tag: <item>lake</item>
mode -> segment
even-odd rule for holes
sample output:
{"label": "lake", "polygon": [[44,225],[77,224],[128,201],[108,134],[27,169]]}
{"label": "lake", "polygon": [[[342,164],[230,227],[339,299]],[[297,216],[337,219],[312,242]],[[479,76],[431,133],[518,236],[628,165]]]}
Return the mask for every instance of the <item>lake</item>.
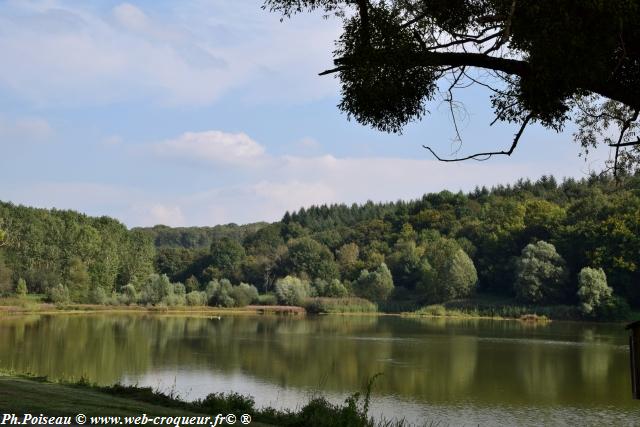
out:
{"label": "lake", "polygon": [[372,414],[389,418],[404,417],[413,422],[439,422],[443,425],[523,425],[640,426],[640,402],[631,399],[627,335],[622,325],[562,322],[540,323],[473,319],[409,318],[394,316],[223,316],[219,319],[198,316],[139,314],[56,315],[0,316],[0,369],[66,379],[84,378],[102,384],[124,383],[150,386],[179,394],[184,399],[195,399],[213,392],[234,391],[255,396],[257,405],[296,408],[318,393],[338,402],[362,388],[367,379],[380,372],[373,389]]}

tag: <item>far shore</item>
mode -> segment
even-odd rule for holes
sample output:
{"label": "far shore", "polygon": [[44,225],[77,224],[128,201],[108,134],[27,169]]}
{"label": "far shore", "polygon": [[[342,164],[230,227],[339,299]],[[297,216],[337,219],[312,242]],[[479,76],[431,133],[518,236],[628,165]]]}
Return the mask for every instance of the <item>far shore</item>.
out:
{"label": "far shore", "polygon": [[71,304],[62,306],[49,303],[36,303],[24,306],[14,305],[0,305],[0,316],[7,315],[24,315],[29,314],[52,315],[72,315],[108,313],[132,314],[181,315],[193,315],[216,318],[224,316],[287,315],[299,316],[316,315],[365,316],[396,316],[415,319],[424,318],[459,320],[495,320],[518,321],[525,323],[546,323],[557,320],[562,321],[575,321],[585,323],[590,323],[594,321],[587,319],[554,319],[543,315],[531,314],[514,317],[496,315],[492,316],[463,312],[456,310],[447,310],[440,312],[383,312],[379,311],[316,313],[308,313],[304,307],[296,306],[272,305],[251,305],[243,307],[230,308],[203,306],[180,306],[176,307],[124,305]]}

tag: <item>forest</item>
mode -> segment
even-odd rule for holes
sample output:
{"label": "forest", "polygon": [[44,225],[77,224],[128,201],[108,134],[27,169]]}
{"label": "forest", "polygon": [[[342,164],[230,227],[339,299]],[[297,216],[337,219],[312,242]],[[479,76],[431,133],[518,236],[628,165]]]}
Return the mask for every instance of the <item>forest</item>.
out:
{"label": "forest", "polygon": [[521,180],[513,184],[477,189],[469,193],[442,191],[411,201],[313,206],[285,213],[279,222],[207,227],[172,228],[164,226],[127,229],[122,223],[107,217],[95,218],[69,211],[36,209],[0,202],[0,294],[41,294],[54,303],[241,306],[249,304],[299,305],[325,312],[325,305],[337,300],[354,305],[354,309],[400,311],[439,304],[497,298],[504,304],[531,307],[554,306],[567,308],[573,316],[594,319],[623,319],[640,306],[640,176],[613,177],[594,174],[581,180],[543,177],[537,181]]}

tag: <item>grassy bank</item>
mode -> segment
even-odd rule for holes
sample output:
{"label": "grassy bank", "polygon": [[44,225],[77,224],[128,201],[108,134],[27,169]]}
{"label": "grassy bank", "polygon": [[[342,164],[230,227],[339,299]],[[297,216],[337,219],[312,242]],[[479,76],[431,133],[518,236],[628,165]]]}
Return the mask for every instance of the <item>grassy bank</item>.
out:
{"label": "grassy bank", "polygon": [[304,307],[276,305],[251,305],[243,307],[229,308],[202,306],[165,306],[73,304],[53,304],[45,302],[43,295],[29,295],[21,298],[15,297],[0,298],[0,313],[68,313],[111,312],[120,313],[143,312],[165,314],[198,314],[215,316],[220,315],[247,315],[264,314],[287,315],[322,314],[399,314],[406,316],[469,318],[560,320],[583,321],[632,321],[640,319],[640,312],[636,311],[627,314],[622,318],[609,318],[603,319],[584,317],[576,305],[523,305],[510,298],[488,295],[478,295],[472,298],[448,301],[444,303],[423,306],[414,300],[390,300],[379,306],[365,299],[353,297],[335,298],[310,298],[304,302]]}
{"label": "grassy bank", "polygon": [[372,382],[368,384],[364,393],[357,393],[351,396],[341,405],[332,404],[322,397],[314,397],[297,411],[280,411],[272,408],[256,409],[253,398],[233,393],[225,394],[210,394],[206,398],[190,402],[146,388],[117,385],[106,387],[100,387],[82,382],[71,384],[49,382],[42,378],[6,375],[0,374],[0,409],[17,414],[43,414],[47,416],[74,416],[79,413],[89,416],[140,416],[145,413],[149,416],[211,416],[233,414],[239,419],[244,414],[249,414],[252,420],[251,425],[259,427],[268,426],[301,427],[352,427],[409,426],[403,421],[382,421],[376,422],[368,417],[369,399]]}
{"label": "grassy bank", "polygon": [[579,307],[572,305],[522,305],[513,299],[489,295],[481,295],[473,298],[449,301],[442,304],[427,305],[414,310],[402,312],[402,315],[407,316],[466,318],[515,319],[546,321],[551,320],[592,321],[631,321],[640,319],[640,312],[625,313],[624,317],[616,318],[603,318],[585,317],[580,311]]}

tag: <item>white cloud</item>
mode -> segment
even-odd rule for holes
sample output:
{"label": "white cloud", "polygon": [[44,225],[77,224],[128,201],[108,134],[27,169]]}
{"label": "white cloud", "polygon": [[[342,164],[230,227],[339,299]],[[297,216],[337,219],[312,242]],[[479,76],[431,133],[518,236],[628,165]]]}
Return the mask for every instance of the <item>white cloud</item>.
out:
{"label": "white cloud", "polygon": [[117,6],[113,9],[113,14],[118,23],[119,23],[124,27],[133,31],[145,32],[150,30],[151,24],[148,18],[144,12],[135,6],[128,3],[124,3]]}
{"label": "white cloud", "polygon": [[0,116],[0,143],[16,143],[40,141],[45,141],[52,137],[54,133],[52,128],[47,121],[41,118],[33,117],[25,117],[14,119],[8,119]]}
{"label": "white cloud", "polygon": [[160,204],[156,204],[148,207],[148,217],[144,219],[146,223],[153,224],[161,224],[171,226],[181,226],[185,225],[185,220],[181,208],[178,206],[167,206]]}
{"label": "white cloud", "polygon": [[[72,208],[95,215],[109,214],[132,226],[150,226],[160,223],[173,226],[190,225],[212,225],[231,222],[241,223],[279,220],[285,212],[313,205],[337,203],[363,203],[369,200],[381,202],[416,199],[427,193],[447,189],[451,191],[469,191],[478,186],[512,182],[525,175],[534,179],[544,174],[562,177],[566,166],[561,162],[519,162],[515,159],[509,162],[469,162],[449,164],[430,159],[411,159],[391,157],[337,157],[332,155],[312,156],[274,156],[267,153],[264,147],[244,133],[227,133],[219,131],[187,132],[173,139],[154,144],[147,149],[172,161],[161,169],[170,175],[176,160],[207,165],[207,169],[196,171],[191,168],[182,171],[189,185],[160,185],[156,182],[146,188],[144,182],[122,186],[75,182],[45,183],[29,187],[12,187],[4,190],[2,196],[16,202],[45,207]],[[201,175],[202,170],[208,170],[211,164],[220,165],[216,172],[230,172],[231,180],[189,179]]]}
{"label": "white cloud", "polygon": [[265,153],[265,148],[243,133],[227,133],[219,131],[206,131],[204,132],[187,132],[176,138],[152,145],[155,153],[162,156],[185,159],[190,161],[220,164],[230,164],[234,165],[253,164],[262,160]]}
{"label": "white cloud", "polygon": [[233,89],[242,88],[242,98],[249,101],[280,102],[284,99],[297,101],[335,94],[335,81],[316,77],[318,70],[330,63],[330,48],[337,30],[325,21],[309,25],[309,20],[296,20],[286,25],[279,24],[277,16],[261,11],[258,4],[235,5],[229,8],[210,4],[202,5],[196,0],[175,3],[169,13],[150,15],[140,8],[128,3],[117,5],[107,14],[91,10],[91,3],[59,1],[42,2],[11,2],[0,6],[0,52],[4,53],[0,73],[0,86],[9,89],[18,95],[40,105],[88,105],[144,99],[169,105],[209,105]]}

